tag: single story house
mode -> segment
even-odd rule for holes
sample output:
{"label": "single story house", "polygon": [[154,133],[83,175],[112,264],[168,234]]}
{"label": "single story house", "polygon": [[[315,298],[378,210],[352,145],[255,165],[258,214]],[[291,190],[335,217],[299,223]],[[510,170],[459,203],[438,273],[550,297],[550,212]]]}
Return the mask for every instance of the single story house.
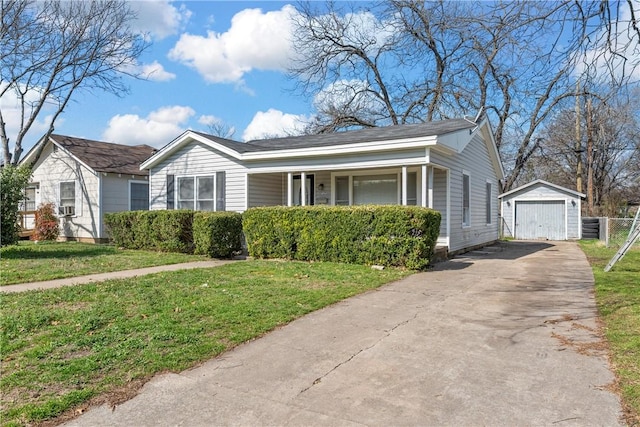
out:
{"label": "single story house", "polygon": [[[53,203],[60,218],[60,239],[93,242],[108,242],[109,236],[104,226],[104,214],[110,212],[148,209],[149,197],[148,171],[140,169],[140,164],[154,153],[155,149],[146,145],[131,146],[90,140],[54,134],[40,141],[22,160],[20,164],[31,164],[33,173],[31,181],[25,192],[26,200],[23,207],[25,211],[32,212],[42,203]],[[26,221],[27,227],[33,227],[33,213]]]}
{"label": "single story house", "polygon": [[543,180],[536,180],[525,185],[499,195],[501,202],[501,213],[503,220],[503,236],[519,239],[565,240],[580,239],[582,234],[581,207],[581,202],[585,194],[559,186]]}
{"label": "single story house", "polygon": [[504,173],[490,126],[487,120],[476,122],[465,119],[451,119],[435,122],[365,129],[334,133],[238,142],[194,131],[187,131],[161,149],[142,164],[140,168],[149,170],[150,194],[150,209],[231,210],[241,212],[253,207],[275,205],[340,205],[385,204],[416,205],[430,207],[443,213],[438,245],[451,252],[461,251],[497,240],[499,230],[497,196]]}

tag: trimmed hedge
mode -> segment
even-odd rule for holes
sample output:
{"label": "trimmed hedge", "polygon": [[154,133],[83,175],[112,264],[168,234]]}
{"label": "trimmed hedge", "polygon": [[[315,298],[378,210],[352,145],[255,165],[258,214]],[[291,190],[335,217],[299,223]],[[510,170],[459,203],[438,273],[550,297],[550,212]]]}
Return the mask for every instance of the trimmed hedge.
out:
{"label": "trimmed hedge", "polygon": [[369,265],[403,266],[412,269],[425,269],[430,262],[439,232],[441,216],[439,212],[426,208],[411,206],[367,206],[342,207],[314,206],[304,207],[265,207],[248,209],[243,215],[243,228],[250,256],[261,258],[278,258],[353,263]]}
{"label": "trimmed hedge", "polygon": [[242,214],[234,212],[195,212],[193,219],[193,236],[195,249],[194,250],[195,254],[204,254],[216,258],[231,258],[234,253],[242,250]]}
{"label": "trimmed hedge", "polygon": [[194,212],[186,210],[174,210],[168,211],[158,210],[156,211],[130,211],[105,214],[105,223],[109,230],[112,239],[116,245],[130,249],[142,249],[172,252],[192,253],[194,249],[192,227]]}

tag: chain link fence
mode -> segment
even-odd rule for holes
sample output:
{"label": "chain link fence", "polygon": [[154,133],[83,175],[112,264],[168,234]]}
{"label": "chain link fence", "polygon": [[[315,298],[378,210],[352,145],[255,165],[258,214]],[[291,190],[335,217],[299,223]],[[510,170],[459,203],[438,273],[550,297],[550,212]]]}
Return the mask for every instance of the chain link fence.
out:
{"label": "chain link fence", "polygon": [[[634,223],[634,218],[608,218],[608,230],[606,243],[608,247],[619,247],[623,245],[627,239]],[[640,245],[640,239],[636,241],[634,247]]]}

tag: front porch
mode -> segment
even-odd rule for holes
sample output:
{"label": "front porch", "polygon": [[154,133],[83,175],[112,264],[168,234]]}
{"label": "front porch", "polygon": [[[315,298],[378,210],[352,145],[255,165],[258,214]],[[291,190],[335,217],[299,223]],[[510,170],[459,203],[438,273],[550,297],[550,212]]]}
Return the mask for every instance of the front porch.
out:
{"label": "front porch", "polygon": [[450,200],[449,169],[431,164],[378,168],[328,169],[317,170],[309,169],[297,171],[247,173],[246,208],[265,206],[345,205],[382,204],[415,205],[432,208],[440,212],[442,217],[437,247],[445,250],[449,247],[450,225]]}

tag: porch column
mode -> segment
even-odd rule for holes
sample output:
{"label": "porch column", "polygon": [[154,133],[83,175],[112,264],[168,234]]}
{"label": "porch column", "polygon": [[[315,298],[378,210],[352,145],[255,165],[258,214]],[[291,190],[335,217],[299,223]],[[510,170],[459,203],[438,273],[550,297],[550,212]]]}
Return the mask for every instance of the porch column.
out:
{"label": "porch column", "polygon": [[433,208],[434,204],[434,182],[433,184],[434,178],[434,169],[432,166],[428,167],[428,197],[427,195],[428,201],[428,205],[426,205],[430,208]]}
{"label": "porch column", "polygon": [[401,182],[402,180],[401,195],[401,205],[406,206],[407,204],[407,166],[402,166],[402,177]]}
{"label": "porch column", "polygon": [[301,177],[300,175],[301,181],[301,194],[300,198],[301,198],[300,202],[301,206],[306,206],[306,195],[307,191],[306,186],[306,174],[305,172],[301,172]]}
{"label": "porch column", "polygon": [[292,206],[293,204],[293,174],[292,172],[288,172],[287,179],[287,206]]}
{"label": "porch column", "polygon": [[422,164],[424,165],[421,165],[421,205],[422,207],[426,207],[428,206],[427,201],[427,169],[428,169],[426,164]]}

